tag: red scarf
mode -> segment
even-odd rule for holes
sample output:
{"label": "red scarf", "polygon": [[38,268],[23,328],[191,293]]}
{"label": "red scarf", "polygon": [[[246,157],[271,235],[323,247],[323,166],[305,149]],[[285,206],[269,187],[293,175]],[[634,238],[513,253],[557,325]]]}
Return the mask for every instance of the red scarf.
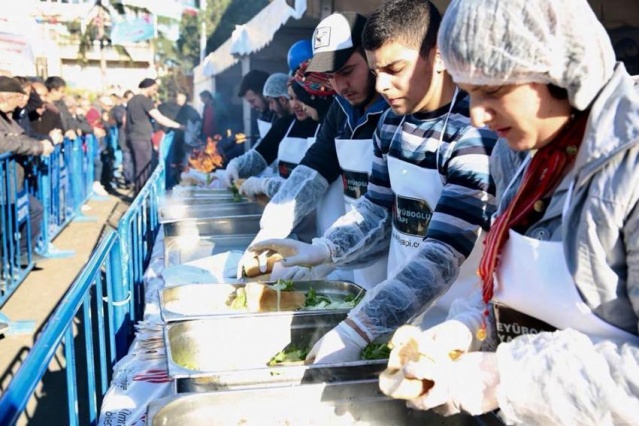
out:
{"label": "red scarf", "polygon": [[[532,159],[527,169],[517,192],[507,208],[494,222],[484,241],[484,249],[478,271],[483,285],[483,299],[487,306],[493,296],[494,286],[494,273],[499,264],[501,251],[508,239],[508,231],[512,228],[527,229],[532,225],[538,215],[535,210],[535,203],[551,195],[574,163],[575,158],[583,138],[588,117],[588,112],[580,112],[560,131],[555,140],[538,150]],[[485,319],[478,336],[481,340],[485,335]],[[484,316],[488,316],[488,308],[485,309]]]}

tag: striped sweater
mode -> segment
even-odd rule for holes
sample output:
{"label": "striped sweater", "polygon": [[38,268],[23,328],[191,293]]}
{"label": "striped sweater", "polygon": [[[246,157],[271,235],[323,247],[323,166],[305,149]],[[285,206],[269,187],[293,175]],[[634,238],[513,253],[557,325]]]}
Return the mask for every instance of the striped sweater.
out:
{"label": "striped sweater", "polygon": [[373,137],[375,153],[371,176],[366,196],[370,201],[391,211],[395,196],[391,187],[387,163],[388,156],[431,170],[438,169],[444,186],[441,196],[434,210],[425,238],[439,241],[449,245],[465,257],[469,255],[473,248],[481,228],[488,230],[490,217],[494,209],[494,190],[489,173],[489,158],[497,136],[488,130],[475,128],[470,125],[468,96],[461,91],[446,124],[441,144],[438,143],[445,124],[449,104],[429,113],[419,113],[407,116],[397,116],[390,109],[382,118]]}

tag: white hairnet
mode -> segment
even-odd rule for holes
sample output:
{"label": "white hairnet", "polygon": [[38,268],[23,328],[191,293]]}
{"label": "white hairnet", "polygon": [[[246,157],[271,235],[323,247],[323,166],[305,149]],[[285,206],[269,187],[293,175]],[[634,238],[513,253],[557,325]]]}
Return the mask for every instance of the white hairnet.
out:
{"label": "white hairnet", "polygon": [[616,58],[609,38],[586,0],[454,0],[447,9],[442,21],[438,37],[438,44],[444,63],[455,82],[478,85],[490,85],[519,84],[536,82],[556,85],[568,91],[570,104],[578,110],[585,110],[612,74]]}
{"label": "white hairnet", "polygon": [[269,76],[264,85],[263,92],[263,96],[266,96],[275,98],[283,96],[284,97],[289,98],[287,83],[290,77],[286,74],[282,73],[274,73]]}

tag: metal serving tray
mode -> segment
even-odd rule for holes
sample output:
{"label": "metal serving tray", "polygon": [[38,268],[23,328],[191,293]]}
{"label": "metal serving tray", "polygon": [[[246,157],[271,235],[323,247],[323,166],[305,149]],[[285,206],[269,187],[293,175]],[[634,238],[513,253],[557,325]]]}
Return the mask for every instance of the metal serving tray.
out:
{"label": "metal serving tray", "polygon": [[179,265],[208,256],[236,250],[244,252],[254,239],[255,234],[248,235],[226,235],[199,237],[191,238],[187,237],[179,238],[165,238],[165,267]]}
{"label": "metal serving tray", "polygon": [[376,378],[386,365],[386,360],[356,362],[337,364],[266,366],[270,359],[290,344],[309,348],[347,316],[344,312],[308,312],[280,313],[275,315],[221,316],[200,320],[171,323],[165,326],[164,334],[167,353],[169,375],[176,380],[176,392],[203,392],[215,390],[234,389],[342,381]]}
{"label": "metal serving tray", "polygon": [[151,401],[147,410],[147,421],[150,426],[201,426],[206,425],[229,426],[282,426],[286,425],[321,426],[363,425],[380,426],[417,426],[432,425],[455,426],[500,426],[504,424],[492,413],[477,417],[462,414],[446,417],[439,416],[431,411],[412,410],[406,407],[406,401],[393,399],[382,394],[376,380],[371,380],[270,388],[175,395]]}
{"label": "metal serving tray", "polygon": [[249,215],[203,219],[189,219],[173,222],[163,224],[165,242],[177,237],[199,238],[197,237],[228,235],[251,235],[255,236],[260,230],[260,221],[261,215],[256,214],[254,215]]}
{"label": "metal serving tray", "polygon": [[[226,303],[234,294],[238,288],[242,288],[245,284],[187,284],[163,289],[160,293],[160,308],[162,317],[166,323],[194,319],[201,319],[223,315],[276,315],[280,312],[272,312],[254,313],[230,308]],[[366,291],[356,284],[343,281],[323,281],[301,281],[293,283],[295,290],[307,292],[311,287],[319,294],[330,296],[336,299],[343,299],[348,296],[356,297]],[[315,310],[311,312],[347,312],[351,309],[332,309],[330,310]],[[301,310],[294,313],[298,314],[309,311]]]}
{"label": "metal serving tray", "polygon": [[264,207],[257,203],[251,202],[227,202],[226,201],[208,204],[198,204],[194,205],[184,204],[172,204],[161,206],[159,209],[160,223],[164,223],[188,219],[203,219],[253,215],[262,215]]}
{"label": "metal serving tray", "polygon": [[179,187],[175,187],[164,196],[161,201],[165,200],[188,199],[204,198],[231,199],[233,198],[233,192],[227,189],[204,188],[195,186],[187,187]]}

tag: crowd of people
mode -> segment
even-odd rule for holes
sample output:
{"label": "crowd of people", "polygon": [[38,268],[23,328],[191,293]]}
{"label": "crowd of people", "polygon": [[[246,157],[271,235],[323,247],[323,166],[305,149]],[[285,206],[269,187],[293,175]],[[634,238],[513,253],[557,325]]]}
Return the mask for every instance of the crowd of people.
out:
{"label": "crowd of people", "polygon": [[[380,379],[380,388],[391,396],[408,400],[408,406],[448,415],[464,411],[476,415],[497,410],[508,424],[634,424],[639,410],[639,91],[637,82],[615,58],[610,38],[586,0],[453,0],[443,15],[429,0],[386,0],[367,18],[355,12],[336,12],[320,22],[312,36],[312,54],[283,74],[247,73],[239,95],[261,114],[268,109],[277,117],[274,121],[260,120],[261,143],[228,164],[223,180],[227,187],[244,178],[239,191],[248,197],[268,196],[258,235],[238,265],[238,276],[256,256],[277,251],[283,258],[270,277],[300,280],[345,277],[366,288],[366,295],[345,320],[315,343],[306,361],[316,363],[342,363],[358,360],[362,349],[371,342],[391,337],[399,328],[387,372]],[[406,342],[413,341],[419,356],[407,357]],[[264,175],[272,163],[277,165],[277,175]],[[417,393],[403,392],[416,382]]]}

